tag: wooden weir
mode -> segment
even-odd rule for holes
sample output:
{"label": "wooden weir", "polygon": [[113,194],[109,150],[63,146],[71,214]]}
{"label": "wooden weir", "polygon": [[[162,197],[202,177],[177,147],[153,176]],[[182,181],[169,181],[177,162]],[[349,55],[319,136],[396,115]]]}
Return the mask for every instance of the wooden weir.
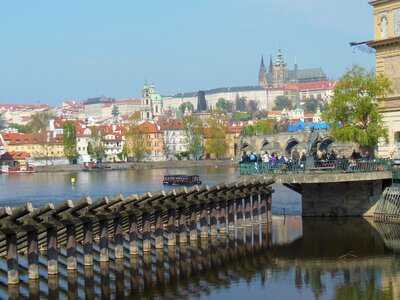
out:
{"label": "wooden weir", "polygon": [[[127,197],[117,195],[110,199],[103,197],[93,202],[89,196],[75,202],[67,200],[57,205],[50,203],[35,209],[30,202],[18,208],[0,207],[0,256],[6,257],[8,269],[0,272],[7,272],[8,285],[17,285],[20,281],[18,254],[27,256],[29,281],[40,280],[39,268],[44,261],[39,260],[39,253],[44,253],[47,259],[47,272],[49,282],[54,275],[59,275],[59,263],[66,264],[66,270],[76,270],[78,266],[77,257],[82,261],[84,266],[93,266],[94,261],[93,257],[95,250],[101,264],[108,264],[109,259],[124,260],[124,249],[133,257],[140,254],[144,255],[150,251],[178,245],[183,247],[188,243],[195,243],[200,240],[226,235],[234,229],[259,223],[266,224],[272,220],[271,199],[273,179],[262,179],[210,186],[195,186],[191,188],[138,195],[134,194]],[[78,246],[83,250],[77,251]]]}
{"label": "wooden weir", "polygon": [[374,212],[374,219],[379,220],[396,221],[400,221],[400,187],[387,187],[382,194],[380,198],[376,204],[376,208]]}

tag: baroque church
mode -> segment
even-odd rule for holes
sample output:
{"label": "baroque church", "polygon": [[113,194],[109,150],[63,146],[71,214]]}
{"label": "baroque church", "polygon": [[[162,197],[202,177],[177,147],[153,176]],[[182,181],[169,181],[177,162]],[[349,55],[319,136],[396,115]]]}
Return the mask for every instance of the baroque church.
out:
{"label": "baroque church", "polygon": [[274,63],[271,55],[268,70],[265,66],[263,57],[262,55],[261,62],[259,72],[259,85],[265,88],[279,88],[284,86],[289,85],[300,83],[310,82],[323,81],[327,80],[326,76],[321,68],[302,69],[298,69],[297,62],[295,62],[293,70],[289,70],[286,62],[283,56],[281,49],[279,49],[277,56]]}
{"label": "baroque church", "polygon": [[155,85],[153,84],[148,85],[146,81],[145,82],[142,91],[141,119],[144,120],[151,120],[158,117],[162,115],[163,105],[163,101],[162,97],[158,94],[156,92]]}

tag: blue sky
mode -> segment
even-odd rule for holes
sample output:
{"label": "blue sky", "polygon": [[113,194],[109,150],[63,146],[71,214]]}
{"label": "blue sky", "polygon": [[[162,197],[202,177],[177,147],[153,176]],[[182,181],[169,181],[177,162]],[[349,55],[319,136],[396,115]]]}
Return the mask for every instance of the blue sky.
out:
{"label": "blue sky", "polygon": [[348,42],[369,40],[373,38],[372,8],[366,0],[150,0],[143,1],[129,0],[102,1],[52,0],[0,0],[0,103],[42,103],[57,105],[66,100],[82,101],[89,97],[106,96],[120,98],[139,97],[144,80],[155,83],[158,92],[164,95],[188,91],[230,86],[257,85],[259,64],[262,53],[268,63],[270,54],[275,55],[279,46],[291,68],[296,55],[299,68],[322,67],[329,78],[336,79],[355,62],[369,69],[374,68],[375,56],[355,50],[348,46]]}

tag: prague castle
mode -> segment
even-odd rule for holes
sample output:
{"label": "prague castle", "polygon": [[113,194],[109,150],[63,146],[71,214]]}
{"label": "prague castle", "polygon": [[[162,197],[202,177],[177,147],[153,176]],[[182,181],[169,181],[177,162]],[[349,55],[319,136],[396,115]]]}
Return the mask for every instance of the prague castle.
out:
{"label": "prague castle", "polygon": [[327,80],[325,75],[321,68],[302,69],[300,70],[298,69],[297,62],[295,62],[293,70],[289,70],[286,62],[284,59],[281,49],[279,49],[275,62],[273,62],[271,55],[270,60],[268,71],[265,66],[263,57],[261,58],[261,62],[259,72],[259,85],[265,88],[279,88],[287,85],[291,85],[301,83],[323,81]]}

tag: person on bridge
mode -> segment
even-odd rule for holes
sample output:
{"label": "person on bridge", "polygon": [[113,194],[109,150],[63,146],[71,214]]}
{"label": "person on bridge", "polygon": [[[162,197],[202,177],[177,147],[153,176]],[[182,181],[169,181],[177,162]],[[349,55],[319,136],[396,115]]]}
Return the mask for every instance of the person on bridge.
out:
{"label": "person on bridge", "polygon": [[300,157],[300,155],[296,147],[292,153],[292,160],[296,162],[299,161]]}
{"label": "person on bridge", "polygon": [[252,162],[257,162],[257,155],[252,152],[251,153],[249,157],[249,161]]}
{"label": "person on bridge", "polygon": [[240,163],[244,163],[249,162],[249,157],[246,152],[247,151],[244,151],[242,156],[241,159]]}

